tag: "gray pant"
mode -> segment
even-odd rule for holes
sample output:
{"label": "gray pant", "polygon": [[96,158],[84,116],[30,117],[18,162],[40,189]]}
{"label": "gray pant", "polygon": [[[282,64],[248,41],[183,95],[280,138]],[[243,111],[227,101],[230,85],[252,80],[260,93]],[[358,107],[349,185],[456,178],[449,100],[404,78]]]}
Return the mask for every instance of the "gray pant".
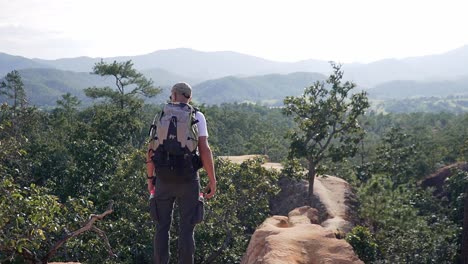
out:
{"label": "gray pant", "polygon": [[179,264],[194,264],[194,253],[195,249],[194,232],[195,225],[193,219],[196,209],[200,187],[198,175],[193,178],[195,180],[185,183],[163,183],[157,179],[155,184],[156,188],[156,196],[157,211],[159,220],[156,226],[156,233],[154,239],[154,263],[159,264],[165,264],[169,263],[170,254],[169,245],[169,232],[172,220],[172,214],[175,200],[178,203],[180,219],[180,226],[178,242],[178,256]]}

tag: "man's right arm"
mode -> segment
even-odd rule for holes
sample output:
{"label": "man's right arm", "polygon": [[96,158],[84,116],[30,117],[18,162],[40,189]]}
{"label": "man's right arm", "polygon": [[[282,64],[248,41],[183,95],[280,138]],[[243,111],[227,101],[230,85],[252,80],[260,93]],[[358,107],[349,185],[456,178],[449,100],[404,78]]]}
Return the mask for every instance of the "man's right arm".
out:
{"label": "man's right arm", "polygon": [[213,159],[212,154],[212,152],[208,143],[208,140],[206,136],[201,136],[199,137],[198,146],[199,150],[201,159],[203,164],[203,167],[207,173],[208,174],[209,182],[208,186],[204,190],[209,191],[206,195],[206,198],[209,199],[213,197],[215,195],[216,191],[216,185],[217,185]]}
{"label": "man's right arm", "polygon": [[149,147],[147,152],[146,161],[147,176],[148,176],[147,182],[147,186],[148,190],[150,193],[154,190],[153,179],[149,179],[150,176],[154,177],[155,175],[155,168],[152,158],[153,153],[151,148]]}

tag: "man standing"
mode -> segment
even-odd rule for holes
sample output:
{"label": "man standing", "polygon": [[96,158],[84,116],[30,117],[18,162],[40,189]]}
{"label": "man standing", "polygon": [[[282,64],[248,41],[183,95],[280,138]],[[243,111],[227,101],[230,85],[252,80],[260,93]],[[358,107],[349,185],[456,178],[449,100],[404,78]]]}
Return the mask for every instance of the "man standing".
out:
{"label": "man standing", "polygon": [[[154,151],[150,144],[146,160],[148,177],[147,183],[149,192],[155,194],[156,210],[157,216],[156,233],[154,239],[154,263],[159,264],[165,264],[169,263],[170,256],[169,249],[169,234],[172,218],[172,214],[174,203],[177,200],[180,218],[180,226],[178,242],[179,264],[186,264],[194,263],[194,253],[195,249],[194,234],[195,224],[193,220],[197,208],[200,190],[200,185],[198,173],[195,170],[188,180],[176,183],[164,180],[160,175],[155,174],[156,166],[153,161]],[[205,116],[200,111],[195,111],[195,118],[198,131],[198,141],[197,146],[203,166],[209,177],[209,183],[205,189],[206,193],[205,199],[211,199],[216,193],[216,180],[212,154],[208,141],[208,134]],[[171,90],[171,104],[176,105],[180,104],[187,105],[190,103],[192,96],[192,90],[189,84],[182,82],[174,85]]]}

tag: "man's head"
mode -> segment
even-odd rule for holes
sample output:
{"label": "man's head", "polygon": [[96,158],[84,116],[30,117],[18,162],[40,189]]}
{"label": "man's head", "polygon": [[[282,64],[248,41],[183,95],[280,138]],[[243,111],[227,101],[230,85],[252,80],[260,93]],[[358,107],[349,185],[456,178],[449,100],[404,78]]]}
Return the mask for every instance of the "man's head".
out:
{"label": "man's head", "polygon": [[191,86],[187,83],[183,82],[179,82],[181,83],[177,83],[172,87],[171,92],[171,100],[174,102],[188,103],[189,102],[191,98],[192,90]]}

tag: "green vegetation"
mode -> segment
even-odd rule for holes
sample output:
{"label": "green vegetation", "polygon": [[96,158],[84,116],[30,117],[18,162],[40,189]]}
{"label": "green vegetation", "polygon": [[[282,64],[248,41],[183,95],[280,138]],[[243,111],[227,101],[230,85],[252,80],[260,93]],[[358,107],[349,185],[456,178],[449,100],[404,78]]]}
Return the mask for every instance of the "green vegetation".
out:
{"label": "green vegetation", "polygon": [[348,102],[348,95],[353,88],[355,88],[355,84],[350,82],[342,83],[343,73],[340,65],[332,64],[334,71],[326,82],[331,88],[327,88],[325,82],[317,82],[305,90],[302,96],[298,97],[287,97],[284,101],[285,106],[284,111],[286,115],[292,116],[299,129],[293,130],[289,136],[291,138],[290,159],[304,157],[307,161],[309,188],[308,192],[310,197],[312,197],[315,177],[317,172],[323,174],[323,169],[319,166],[328,159],[334,162],[340,161],[347,157],[354,156],[356,152],[359,142],[363,139],[364,133],[358,122],[358,118],[362,115],[369,106],[365,92],[357,93],[353,94]]}
{"label": "green vegetation", "polygon": [[462,114],[468,112],[468,96],[464,95],[459,96],[437,97],[430,97],[410,98],[398,99],[376,100],[371,100],[372,104],[372,110],[377,112],[392,113],[400,113],[423,112],[430,112],[434,113],[445,112],[449,112],[458,114]]}
{"label": "green vegetation", "polygon": [[[88,263],[149,263],[152,253],[152,241],[154,226],[149,217],[144,160],[148,127],[160,107],[145,104],[137,93],[118,93],[116,86],[105,90],[110,97],[99,99],[91,106],[82,106],[80,98],[66,93],[49,112],[24,104],[2,103],[0,110],[0,242],[0,263],[40,263],[57,241],[81,227],[91,214],[100,214],[106,209],[110,200],[114,201],[114,211],[94,225],[106,234],[115,256],[110,256],[105,242],[97,233],[88,232],[68,240],[50,260],[57,261],[80,261]],[[445,182],[443,198],[433,197],[431,189],[423,190],[419,183],[423,178],[445,165],[468,161],[468,114],[440,113],[406,113],[378,114],[372,112],[365,115],[354,115],[364,131],[347,151],[353,151],[357,155],[338,155],[322,161],[321,172],[343,177],[354,187],[358,195],[360,224],[346,238],[366,263],[456,263],[461,253],[464,198],[468,181],[467,172],[457,171]],[[196,228],[196,263],[239,263],[254,230],[269,215],[269,199],[278,192],[277,180],[281,175],[261,168],[262,160],[251,160],[239,165],[217,158],[215,164],[218,176],[220,195],[208,202],[206,220]],[[292,118],[283,114],[281,109],[249,104],[224,104],[217,106],[199,105],[207,118],[212,148],[215,156],[250,154],[265,154],[273,161],[281,162],[286,160],[292,140],[286,136],[289,128],[299,128]],[[176,248],[177,228],[172,231],[172,249]],[[304,164],[304,160],[295,160],[289,163],[292,167]],[[325,119],[331,114],[318,111]],[[11,92],[11,86],[4,86],[5,91]]]}
{"label": "green vegetation", "polygon": [[277,106],[281,106],[284,97],[298,95],[302,93],[303,89],[312,83],[319,81],[325,80],[325,76],[317,73],[301,72],[297,72],[285,75],[274,74],[246,77],[242,77],[230,76],[218,79],[210,80],[201,83],[194,86],[194,88],[197,92],[194,96],[195,99],[207,104],[218,104],[233,102],[246,103],[257,103],[262,105]]}
{"label": "green vegetation", "polygon": [[[25,106],[18,109],[3,103],[0,114],[0,163],[1,179],[0,188],[3,194],[0,200],[0,263],[40,263],[54,244],[69,233],[81,227],[90,214],[103,212],[110,200],[114,201],[114,212],[96,224],[96,228],[104,231],[116,257],[109,257],[105,241],[93,231],[70,239],[51,260],[73,261],[78,260],[90,263],[149,263],[152,255],[152,239],[154,228],[148,213],[144,159],[147,126],[158,111],[157,107],[145,105],[136,93],[117,94],[117,90],[108,87],[102,90],[93,87],[92,92],[105,91],[111,100],[102,100],[87,108],[80,108],[80,100],[70,94],[65,94],[52,111],[45,112],[33,107]],[[278,191],[276,184],[278,173],[261,168],[262,160],[252,160],[238,166],[223,160],[216,160],[219,185],[223,190],[216,198],[208,203],[207,220],[198,227],[197,243],[204,246],[197,251],[197,260],[202,261],[237,263],[245,250],[250,236],[268,214],[269,198]],[[202,107],[208,117],[213,148],[227,150],[222,136],[214,130],[219,129],[225,134],[240,122],[244,122],[242,136],[252,137],[248,151],[255,149],[262,153],[280,157],[287,147],[279,139],[255,144],[260,132],[281,133],[272,123],[277,118],[283,127],[287,126],[279,110],[272,110],[250,105],[232,105],[225,108],[213,107]],[[258,112],[249,120],[241,120],[251,112]],[[231,117],[231,123],[222,121]],[[173,239],[178,238],[175,231]],[[256,117],[263,120],[259,123]],[[235,140],[229,139],[234,144]]]}
{"label": "green vegetation", "polygon": [[4,95],[12,101],[13,105],[12,109],[15,113],[19,107],[23,108],[26,103],[26,94],[24,90],[24,85],[21,77],[18,71],[14,70],[6,75],[5,80],[0,83],[0,95]]}
{"label": "green vegetation", "polygon": [[217,154],[222,156],[229,155],[259,154],[268,156],[271,161],[276,162],[280,162],[285,158],[288,151],[289,141],[285,139],[287,132],[294,123],[282,115],[281,109],[277,108],[268,108],[250,104],[224,104],[220,106],[202,106],[201,109],[207,117],[207,121],[209,126],[210,142],[214,147]]}

